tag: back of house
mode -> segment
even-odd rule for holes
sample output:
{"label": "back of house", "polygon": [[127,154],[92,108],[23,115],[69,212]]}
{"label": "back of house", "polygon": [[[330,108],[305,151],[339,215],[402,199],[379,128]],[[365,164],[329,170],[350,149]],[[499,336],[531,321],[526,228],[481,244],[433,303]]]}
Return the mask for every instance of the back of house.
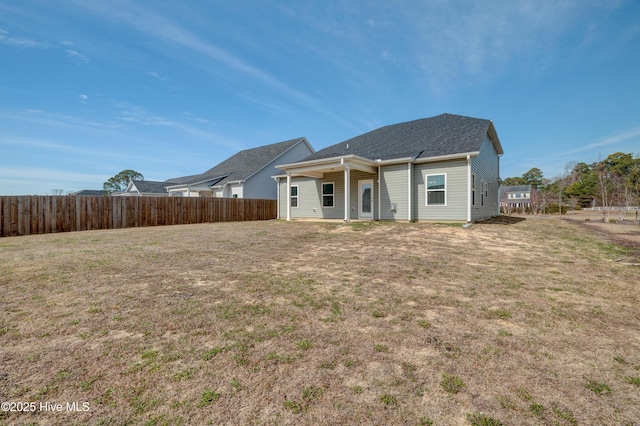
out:
{"label": "back of house", "polygon": [[499,215],[499,158],[504,152],[492,122],[488,120],[449,114],[442,114],[434,117],[386,126],[323,149],[299,161],[277,165],[284,173],[277,176],[278,185],[279,217],[351,220],[398,220],[475,221]]}

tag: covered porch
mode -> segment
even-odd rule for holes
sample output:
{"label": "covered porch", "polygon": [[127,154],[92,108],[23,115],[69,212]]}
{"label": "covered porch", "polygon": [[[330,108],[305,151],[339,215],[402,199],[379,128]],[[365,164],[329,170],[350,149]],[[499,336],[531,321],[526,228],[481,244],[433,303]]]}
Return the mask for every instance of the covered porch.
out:
{"label": "covered porch", "polygon": [[278,166],[287,173],[278,177],[278,208],[280,216],[288,221],[294,218],[341,219],[346,222],[353,220],[379,220],[379,205],[375,205],[379,198],[378,189],[379,163],[360,157],[352,155]]}

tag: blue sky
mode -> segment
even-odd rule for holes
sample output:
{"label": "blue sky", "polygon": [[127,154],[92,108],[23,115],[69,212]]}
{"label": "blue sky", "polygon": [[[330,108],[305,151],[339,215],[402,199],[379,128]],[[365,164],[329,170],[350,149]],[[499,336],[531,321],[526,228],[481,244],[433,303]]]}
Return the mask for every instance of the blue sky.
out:
{"label": "blue sky", "polygon": [[240,150],[305,136],[317,150],[385,125],[447,113],[492,119],[506,153],[501,160],[501,177],[518,176],[536,166],[548,177],[559,175],[569,161],[595,162],[616,151],[640,154],[640,2],[633,0],[561,0],[289,1],[62,1],[0,1],[0,194],[50,194],[54,190],[101,189],[103,182],[123,169],[134,169],[153,181],[203,172]]}

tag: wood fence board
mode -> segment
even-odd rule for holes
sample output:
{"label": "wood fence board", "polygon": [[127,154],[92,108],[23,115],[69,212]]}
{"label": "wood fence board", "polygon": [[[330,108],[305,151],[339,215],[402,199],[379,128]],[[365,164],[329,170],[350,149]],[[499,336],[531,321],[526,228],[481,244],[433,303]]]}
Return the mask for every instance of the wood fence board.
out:
{"label": "wood fence board", "polygon": [[70,196],[0,196],[0,237],[35,234],[89,230],[184,224],[210,223],[232,221],[265,220],[276,218],[277,204],[275,200],[262,200],[219,198],[177,197],[110,197]]}

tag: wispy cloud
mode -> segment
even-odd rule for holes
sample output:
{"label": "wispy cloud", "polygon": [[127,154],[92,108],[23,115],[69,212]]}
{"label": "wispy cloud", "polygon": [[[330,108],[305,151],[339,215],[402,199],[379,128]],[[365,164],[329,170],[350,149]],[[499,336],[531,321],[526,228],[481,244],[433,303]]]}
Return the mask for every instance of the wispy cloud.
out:
{"label": "wispy cloud", "polygon": [[34,48],[45,47],[45,44],[26,38],[9,36],[8,30],[0,29],[0,43],[8,45],[26,48]]}
{"label": "wispy cloud", "polygon": [[86,56],[72,49],[66,49],[65,52],[66,56],[71,59],[79,63],[83,63],[84,64],[89,63],[89,58]]}
{"label": "wispy cloud", "polygon": [[[408,18],[414,31],[418,35],[416,55],[420,68],[433,85],[456,82],[469,77],[481,77],[499,72],[504,65],[518,57],[522,58],[545,45],[548,52],[554,52],[558,37],[579,14],[577,9],[581,6],[581,2],[567,1],[563,2],[547,1],[514,0],[509,2],[428,2],[421,8],[417,8]],[[545,63],[544,57],[536,55],[536,64]]]}
{"label": "wispy cloud", "polygon": [[607,146],[613,146],[631,141],[638,138],[638,142],[636,146],[640,147],[640,128],[636,128],[622,133],[606,137],[582,147],[567,151],[558,154],[558,156],[565,156],[580,152],[592,150]]}
{"label": "wispy cloud", "polygon": [[146,74],[158,80],[162,81],[166,81],[168,79],[165,77],[163,77],[158,74],[157,73],[152,71],[148,71]]}
{"label": "wispy cloud", "polygon": [[[124,123],[128,124],[144,126],[154,126],[165,127],[175,129],[197,137],[205,141],[211,142],[217,145],[222,146],[236,150],[242,147],[241,143],[237,141],[210,131],[197,127],[189,125],[183,122],[170,119],[150,113],[141,107],[122,102],[114,102],[114,107],[119,110],[118,120]],[[201,120],[200,124],[209,124],[205,120]]]}
{"label": "wispy cloud", "polygon": [[79,94],[78,97],[79,98],[81,103],[86,104],[88,99],[88,96],[85,94]]}
{"label": "wispy cloud", "polygon": [[4,119],[23,121],[41,125],[85,130],[89,129],[100,130],[115,129],[119,127],[117,123],[113,122],[91,120],[66,114],[52,113],[46,111],[35,109],[25,109],[25,110],[14,112],[0,110],[0,118],[6,118]]}
{"label": "wispy cloud", "polygon": [[221,64],[235,72],[239,72],[253,79],[257,80],[294,98],[309,105],[315,104],[314,99],[306,94],[288,85],[271,74],[259,68],[252,65],[212,43],[205,40],[176,22],[149,9],[129,3],[123,3],[121,8],[106,7],[94,2],[87,3],[80,2],[76,4],[86,7],[102,16],[107,16],[119,22],[124,22],[139,32],[155,37],[198,53]]}
{"label": "wispy cloud", "polygon": [[0,146],[4,145],[6,146],[11,145],[22,148],[31,148],[52,153],[70,154],[74,156],[80,155],[95,158],[119,158],[123,159],[130,158],[130,154],[114,150],[110,146],[105,146],[104,149],[96,148],[91,148],[41,139],[18,137],[0,137]]}
{"label": "wispy cloud", "polygon": [[93,174],[87,173],[69,172],[48,168],[35,168],[13,167],[2,167],[0,170],[0,178],[16,178],[36,181],[45,179],[48,181],[63,181],[83,184],[92,180],[105,180],[110,176],[105,176],[105,174]]}

